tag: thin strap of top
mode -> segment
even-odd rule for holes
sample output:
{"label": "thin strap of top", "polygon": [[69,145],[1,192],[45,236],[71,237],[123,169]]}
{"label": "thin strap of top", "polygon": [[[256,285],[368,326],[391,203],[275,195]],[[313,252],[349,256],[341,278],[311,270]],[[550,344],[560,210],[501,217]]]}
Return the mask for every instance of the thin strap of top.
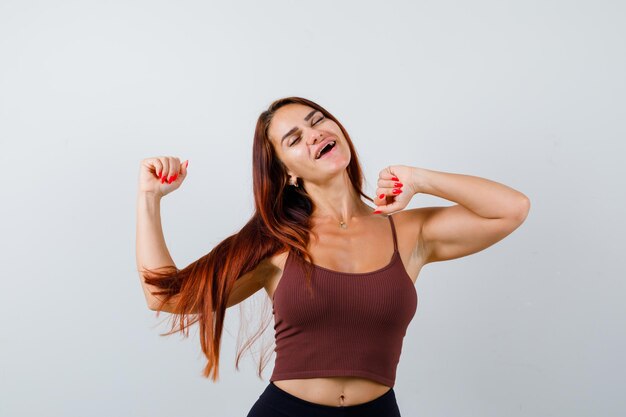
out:
{"label": "thin strap of top", "polygon": [[391,224],[391,226],[393,237],[394,247],[394,251],[396,251],[398,250],[397,243],[396,232],[394,223],[391,215],[387,215],[388,218]]}

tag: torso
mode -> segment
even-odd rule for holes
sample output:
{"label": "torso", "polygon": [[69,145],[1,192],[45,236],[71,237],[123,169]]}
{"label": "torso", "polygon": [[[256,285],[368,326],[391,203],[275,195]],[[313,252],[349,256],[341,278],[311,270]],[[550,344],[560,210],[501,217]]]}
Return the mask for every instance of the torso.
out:
{"label": "torso", "polygon": [[[313,257],[314,264],[335,271],[357,273],[377,270],[389,263],[394,250],[393,240],[390,222],[384,215],[373,215],[360,218],[349,225],[348,229],[343,230],[338,227],[328,226],[315,229],[322,241],[321,245],[316,243],[312,234],[308,249]],[[365,403],[381,396],[388,391],[390,387],[366,378],[342,376],[315,378],[280,380],[274,381],[275,385],[292,395],[313,403],[335,406],[347,406]],[[414,223],[403,228],[404,219],[401,211],[392,215],[396,229],[398,249],[403,264],[414,285],[423,265],[420,254],[417,250],[417,235],[413,232],[417,229]],[[267,277],[264,286],[271,300],[281,278],[288,252],[283,252],[272,256],[269,260],[275,267],[275,273]],[[377,241],[378,245],[372,245],[371,241]]]}

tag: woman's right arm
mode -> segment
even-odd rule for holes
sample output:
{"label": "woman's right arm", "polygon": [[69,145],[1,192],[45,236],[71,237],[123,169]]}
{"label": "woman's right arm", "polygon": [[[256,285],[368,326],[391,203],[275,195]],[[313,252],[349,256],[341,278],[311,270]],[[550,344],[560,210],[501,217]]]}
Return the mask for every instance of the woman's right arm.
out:
{"label": "woman's right arm", "polygon": [[[136,256],[138,271],[142,268],[154,269],[165,266],[171,266],[176,267],[167,248],[162,230],[160,215],[160,198],[150,193],[139,192],[137,200]],[[237,279],[232,290],[227,303],[227,309],[241,302],[263,288],[268,277],[280,271],[268,261],[258,263],[256,268]],[[155,310],[159,303],[150,291],[157,291],[157,288],[144,282],[141,272],[139,274],[146,301],[149,309]],[[162,307],[160,311],[175,313],[176,295]]]}
{"label": "woman's right arm", "polygon": [[[175,264],[168,251],[162,229],[160,210],[161,198],[178,188],[186,177],[188,161],[182,164],[177,157],[156,157],[141,160],[137,199],[136,224],[136,258],[137,268],[147,304],[151,310],[155,308],[159,301],[151,292],[160,290],[144,282],[142,269],[157,269],[161,267],[171,266],[175,268]],[[167,312],[174,304],[176,300],[174,297],[163,310]]]}
{"label": "woman's right arm", "polygon": [[[155,310],[159,307],[160,301],[152,293],[160,289],[145,283],[141,269],[147,269],[153,270],[169,266],[177,268],[168,251],[162,229],[160,210],[160,203],[163,196],[178,188],[187,175],[187,168],[188,162],[180,164],[178,158],[168,157],[146,158],[141,164],[139,187],[137,197],[136,254],[137,268],[148,308]],[[280,271],[268,260],[261,262],[252,270],[243,275],[236,280],[227,302],[227,308],[239,303],[263,288],[268,278]],[[178,295],[174,295],[159,311],[174,313]],[[172,179],[170,183],[164,182],[159,178],[161,173]]]}
{"label": "woman's right arm", "polygon": [[[139,271],[144,268],[153,269],[166,266],[171,266],[176,267],[174,262],[166,246],[161,224],[160,207],[161,197],[157,196],[152,193],[138,192],[137,199],[136,248],[136,254],[137,270]],[[139,272],[141,282],[148,307],[152,310],[157,301],[150,291],[156,291],[159,289],[145,283],[143,278],[143,274]]]}

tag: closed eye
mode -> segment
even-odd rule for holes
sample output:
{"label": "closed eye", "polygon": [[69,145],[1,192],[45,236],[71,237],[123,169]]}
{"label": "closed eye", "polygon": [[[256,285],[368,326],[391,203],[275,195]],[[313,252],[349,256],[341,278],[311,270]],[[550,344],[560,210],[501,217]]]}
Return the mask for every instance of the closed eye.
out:
{"label": "closed eye", "polygon": [[[296,143],[302,138],[299,136],[289,144],[290,147]],[[311,125],[315,125],[319,123],[326,118],[323,116],[314,123]]]}

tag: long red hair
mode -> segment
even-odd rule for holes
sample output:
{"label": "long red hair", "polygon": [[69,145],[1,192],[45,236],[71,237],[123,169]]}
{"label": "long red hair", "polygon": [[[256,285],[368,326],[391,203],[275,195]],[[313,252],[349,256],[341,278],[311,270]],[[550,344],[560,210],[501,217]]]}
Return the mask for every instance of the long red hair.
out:
{"label": "long red hair", "polygon": [[[343,125],[331,114],[321,106],[307,99],[299,97],[286,97],[275,101],[258,117],[253,140],[253,187],[255,210],[251,218],[240,231],[228,237],[215,246],[210,252],[181,270],[173,267],[140,270],[146,283],[161,290],[151,293],[162,302],[156,309],[158,315],[163,306],[172,299],[177,301],[171,331],[161,335],[169,335],[179,331],[187,337],[191,324],[199,323],[201,348],[208,361],[201,375],[215,382],[219,377],[220,344],[228,298],[237,278],[254,269],[264,259],[286,250],[293,251],[296,259],[307,259],[309,263],[302,263],[306,271],[306,283],[310,290],[313,259],[307,249],[311,229],[309,219],[315,205],[302,186],[297,187],[289,186],[287,171],[277,156],[268,136],[268,127],[275,113],[280,107],[293,103],[303,104],[320,111],[338,125],[346,139],[351,152],[351,158],[347,172],[354,190],[366,200],[374,201],[362,192],[363,174],[353,143]],[[237,370],[241,355],[268,325],[266,323],[237,353],[235,364]],[[260,360],[258,376],[262,379],[261,372],[265,367]]]}

